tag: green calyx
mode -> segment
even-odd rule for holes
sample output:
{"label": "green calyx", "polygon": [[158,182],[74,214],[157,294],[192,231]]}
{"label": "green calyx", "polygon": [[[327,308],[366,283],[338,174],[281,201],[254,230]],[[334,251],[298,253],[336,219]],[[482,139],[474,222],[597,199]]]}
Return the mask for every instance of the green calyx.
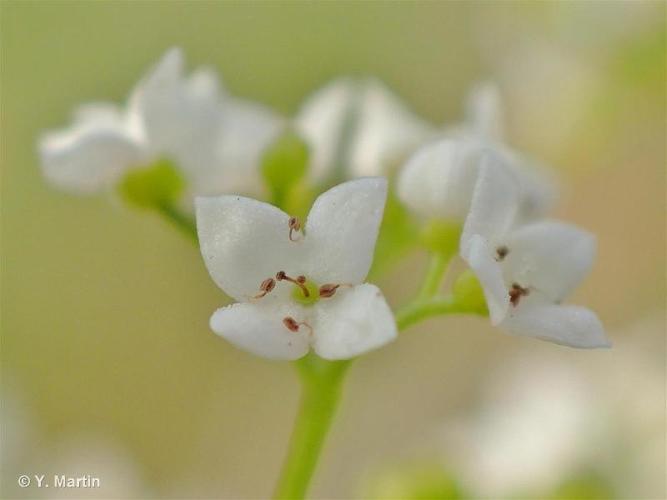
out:
{"label": "green calyx", "polygon": [[421,240],[424,246],[433,252],[450,256],[456,254],[458,250],[460,236],[462,228],[460,223],[446,220],[432,220],[423,229],[421,235]]}
{"label": "green calyx", "polygon": [[267,147],[262,157],[260,170],[271,195],[273,203],[278,206],[283,207],[293,190],[298,190],[307,172],[309,155],[308,148],[304,140],[291,130],[287,130],[277,138]]}
{"label": "green calyx", "polygon": [[488,310],[482,287],[479,281],[475,275],[471,270],[466,270],[454,282],[452,291],[456,301],[458,303],[468,311],[484,315],[488,315]]}
{"label": "green calyx", "polygon": [[169,160],[161,159],[146,167],[130,170],[119,183],[118,190],[122,198],[130,205],[138,208],[149,209],[175,205],[185,190],[186,183],[181,174]]}
{"label": "green calyx", "polygon": [[319,301],[320,297],[319,290],[319,286],[315,283],[307,279],[303,286],[308,292],[307,296],[304,289],[297,285],[295,285],[292,294],[292,298],[298,303],[305,306],[310,306],[314,304]]}

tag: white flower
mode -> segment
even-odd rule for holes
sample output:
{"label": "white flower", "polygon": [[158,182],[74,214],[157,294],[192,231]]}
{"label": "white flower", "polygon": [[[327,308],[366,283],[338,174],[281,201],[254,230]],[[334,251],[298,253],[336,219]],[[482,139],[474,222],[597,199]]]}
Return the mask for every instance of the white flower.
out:
{"label": "white flower", "polygon": [[498,143],[503,141],[503,117],[501,96],[499,88],[494,84],[490,82],[486,82],[475,85],[469,93],[466,102],[466,119],[461,131],[461,134],[475,136],[486,141]]}
{"label": "white flower", "polygon": [[529,497],[538,493],[545,494],[590,464],[586,460],[589,450],[596,444],[595,433],[601,427],[597,419],[605,417],[589,379],[575,367],[542,355],[538,360],[531,358],[504,359],[498,367],[492,367],[476,414],[467,415],[458,422],[448,422],[443,432],[447,444],[446,451],[456,458],[456,467],[461,478],[478,498],[512,498],[520,494]]}
{"label": "white flower", "polygon": [[586,275],[593,263],[595,251],[595,240],[593,235],[574,226],[556,221],[544,221],[516,226],[520,189],[510,170],[503,164],[501,157],[486,155],[481,166],[469,213],[464,226],[460,247],[461,256],[470,266],[482,285],[493,324],[513,334],[535,337],[572,347],[591,348],[609,346],[601,323],[592,311],[578,306],[561,305],[561,301],[571,293]]}
{"label": "white flower", "polygon": [[459,139],[448,138],[426,145],[413,154],[400,171],[397,181],[397,192],[400,200],[412,211],[427,218],[445,219],[463,222],[468,214],[473,191],[477,177],[479,163],[484,152],[481,142],[461,138]]}
{"label": "white flower", "polygon": [[[108,188],[118,181],[128,169],[145,166],[161,158],[172,160],[188,181],[192,191],[199,194],[213,194],[258,185],[255,172],[260,152],[281,128],[281,120],[264,108],[226,95],[221,89],[217,77],[211,70],[202,68],[186,77],[182,50],[170,49],[139,83],[132,92],[126,110],[110,104],[83,105],[76,113],[73,125],[66,129],[45,134],[40,141],[39,148],[44,175],[55,185],[72,193],[89,194]],[[244,171],[248,174],[242,177],[238,171]]]}
{"label": "white flower", "polygon": [[521,192],[520,210],[518,216],[524,221],[537,219],[547,214],[556,202],[558,190],[554,174],[548,169],[527,158],[508,147],[504,139],[503,122],[503,109],[500,91],[497,85],[490,82],[486,82],[475,85],[470,92],[466,101],[466,119],[462,125],[450,128],[449,135],[479,142],[480,146],[492,148],[498,154],[505,157],[506,162],[514,172],[519,183]]}
{"label": "white flower", "polygon": [[210,274],[219,287],[239,302],[214,312],[210,322],[213,330],[238,347],[267,358],[288,360],[300,358],[312,347],[319,356],[328,359],[345,359],[382,346],[396,337],[397,332],[392,313],[378,288],[369,284],[362,284],[370,267],[386,196],[386,180],[377,178],[368,178],[343,183],[324,193],[315,201],[302,231],[300,222],[272,205],[239,196],[224,196],[196,199],[196,215],[201,251]]}
{"label": "white flower", "polygon": [[400,161],[416,147],[435,134],[435,129],[417,116],[394,94],[378,80],[373,78],[359,79],[344,77],[335,80],[313,94],[302,106],[295,119],[295,126],[312,149],[311,174],[315,182],[356,177],[383,175],[392,166]]}
{"label": "white flower", "polygon": [[467,215],[482,158],[486,153],[502,157],[512,171],[519,186],[519,210],[516,217],[524,221],[534,219],[550,208],[555,198],[553,187],[540,172],[517,162],[517,157],[504,147],[466,135],[452,136],[428,144],[420,148],[412,155],[401,169],[397,181],[397,190],[399,198],[409,209],[426,218],[447,219],[463,222]]}

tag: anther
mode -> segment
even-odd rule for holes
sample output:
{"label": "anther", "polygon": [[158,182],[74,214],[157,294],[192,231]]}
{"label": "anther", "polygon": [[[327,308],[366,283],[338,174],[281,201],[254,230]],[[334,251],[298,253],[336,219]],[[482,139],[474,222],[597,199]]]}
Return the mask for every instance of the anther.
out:
{"label": "anther", "polygon": [[299,325],[294,318],[290,317],[284,317],[283,322],[284,326],[289,330],[293,332],[298,332],[299,328]]}
{"label": "anther", "polygon": [[340,286],[339,284],[323,284],[319,289],[319,296],[322,298],[327,298],[332,297]]}
{"label": "anther", "polygon": [[283,271],[279,271],[276,275],[276,280],[279,281],[283,281],[283,280],[291,282],[300,287],[305,297],[309,297],[310,293],[305,285],[306,277],[302,275],[299,276],[295,279],[289,276]]}
{"label": "anther", "polygon": [[256,299],[262,298],[272,291],[275,287],[276,281],[272,278],[267,278],[261,283],[260,288],[260,293],[253,297]]}
{"label": "anther", "polygon": [[308,323],[304,322],[297,322],[293,317],[287,316],[282,320],[283,324],[289,331],[294,332],[298,332],[301,326],[304,326],[309,329],[309,330],[312,335],[312,327]]}
{"label": "anther", "polygon": [[521,286],[517,283],[513,283],[509,291],[510,301],[511,305],[514,307],[518,306],[521,297],[529,295],[529,289]]}
{"label": "anther", "polygon": [[301,229],[301,225],[300,220],[296,217],[290,217],[289,222],[288,220],[289,233],[289,237],[290,241],[297,241],[297,240],[293,238],[293,233],[294,231],[298,231]]}
{"label": "anther", "polygon": [[497,248],[496,251],[497,256],[496,260],[498,261],[502,261],[509,253],[509,249],[508,247],[503,245]]}

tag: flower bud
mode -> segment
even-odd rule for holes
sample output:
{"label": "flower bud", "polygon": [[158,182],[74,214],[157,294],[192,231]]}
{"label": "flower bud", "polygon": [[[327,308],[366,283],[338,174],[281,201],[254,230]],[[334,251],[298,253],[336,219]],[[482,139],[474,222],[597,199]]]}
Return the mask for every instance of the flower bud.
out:
{"label": "flower bud", "polygon": [[409,159],[400,172],[397,186],[399,199],[411,210],[424,217],[463,222],[467,216],[477,175],[478,166],[485,149],[479,142],[463,139],[443,139],[420,149]]}

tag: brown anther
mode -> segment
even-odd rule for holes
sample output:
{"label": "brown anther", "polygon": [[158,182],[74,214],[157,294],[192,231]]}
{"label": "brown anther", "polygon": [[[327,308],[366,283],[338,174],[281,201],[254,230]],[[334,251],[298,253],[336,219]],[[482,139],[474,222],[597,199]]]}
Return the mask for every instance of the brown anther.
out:
{"label": "brown anther", "polygon": [[513,283],[509,291],[510,301],[511,305],[514,307],[518,306],[521,297],[529,295],[529,289],[523,287],[516,283]]}
{"label": "brown anther", "polygon": [[289,330],[293,332],[298,332],[299,328],[299,323],[297,323],[295,319],[291,317],[286,317],[282,320],[284,325],[288,330]]}
{"label": "brown anther", "polygon": [[319,289],[319,296],[322,298],[328,298],[333,296],[341,285],[337,284],[323,284]]}
{"label": "brown anther", "polygon": [[502,261],[509,253],[509,249],[508,247],[503,245],[497,248],[496,251],[497,256],[496,260],[498,261]]}
{"label": "brown anther", "polygon": [[288,316],[282,320],[283,324],[286,328],[292,332],[298,332],[301,326],[305,326],[309,331],[312,335],[312,327],[308,323],[304,322],[298,322],[292,317]]}
{"label": "brown anther", "polygon": [[267,278],[261,283],[260,288],[260,293],[253,297],[256,299],[264,297],[274,289],[276,284],[275,280],[272,278]]}
{"label": "brown anther", "polygon": [[279,271],[276,275],[276,280],[279,281],[283,281],[283,280],[291,282],[300,287],[303,292],[305,297],[309,297],[310,293],[305,285],[306,277],[302,275],[299,276],[295,279],[289,276],[283,271]]}
{"label": "brown anther", "polygon": [[293,233],[294,231],[298,231],[301,229],[301,225],[300,220],[296,217],[290,217],[288,222],[289,232],[289,239],[292,241],[297,241],[297,240],[293,238]]}

